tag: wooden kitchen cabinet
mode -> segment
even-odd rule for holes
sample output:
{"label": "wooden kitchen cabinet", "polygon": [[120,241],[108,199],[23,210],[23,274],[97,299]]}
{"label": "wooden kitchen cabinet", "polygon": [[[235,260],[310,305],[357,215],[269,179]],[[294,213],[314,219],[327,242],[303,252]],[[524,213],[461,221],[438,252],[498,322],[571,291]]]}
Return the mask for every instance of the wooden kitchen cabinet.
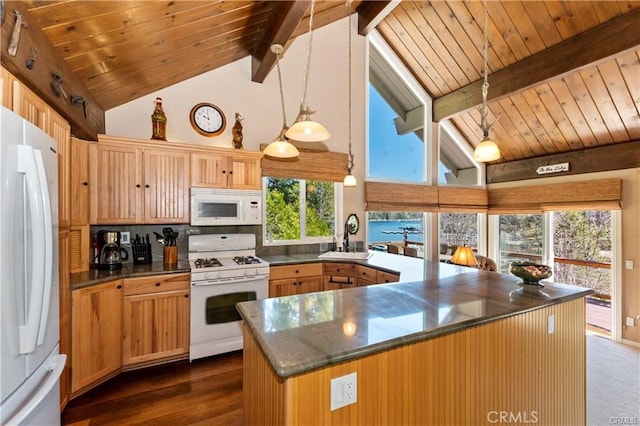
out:
{"label": "wooden kitchen cabinet", "polygon": [[13,106],[12,97],[13,86],[13,82],[17,79],[10,73],[4,67],[0,66],[0,99],[1,105],[12,111]]}
{"label": "wooden kitchen cabinet", "polygon": [[143,153],[144,173],[144,223],[189,223],[190,219],[189,214],[189,153],[167,150],[151,150],[145,149]]}
{"label": "wooden kitchen cabinet", "polygon": [[312,263],[308,264],[303,264],[276,266],[270,267],[269,292],[269,297],[276,297],[313,292],[322,291],[322,278],[323,268],[322,263]]}
{"label": "wooden kitchen cabinet", "polygon": [[49,106],[39,97],[33,92],[17,80],[13,80],[12,91],[12,110],[16,113],[35,125],[43,131],[48,132],[49,130]]}
{"label": "wooden kitchen cabinet", "polygon": [[90,224],[183,223],[189,223],[189,154],[175,150],[146,148],[141,148],[138,144],[99,143],[89,147],[90,167],[90,181],[93,187],[90,192]]}
{"label": "wooden kitchen cabinet", "polygon": [[123,341],[122,364],[125,369],[129,366],[142,364],[147,365],[179,359],[187,357],[189,352],[190,294],[190,274],[170,274],[163,275],[124,279],[123,318]]}
{"label": "wooden kitchen cabinet", "polygon": [[333,290],[354,287],[355,279],[355,265],[348,263],[333,263],[325,262],[323,265],[323,290]]}
{"label": "wooden kitchen cabinet", "polygon": [[67,355],[65,367],[60,377],[60,406],[62,410],[67,403],[71,392],[71,377],[70,373],[71,357],[71,302],[70,279],[69,263],[68,259],[69,251],[69,230],[63,230],[58,233],[59,273],[59,352]]}
{"label": "wooden kitchen cabinet", "polygon": [[378,271],[377,269],[361,265],[355,265],[355,277],[356,275],[355,284],[358,287],[365,286],[378,283]]}
{"label": "wooden kitchen cabinet", "polygon": [[378,270],[377,273],[377,283],[387,283],[398,282],[399,280],[399,273],[386,272],[384,271]]}
{"label": "wooden kitchen cabinet", "polygon": [[89,147],[94,143],[75,138],[71,138],[69,159],[70,157],[70,168],[71,172],[70,181],[70,198],[71,202],[70,221],[71,225],[89,225],[89,195],[90,189],[89,168]]}
{"label": "wooden kitchen cabinet", "polygon": [[191,186],[196,187],[221,188],[246,189],[261,189],[261,170],[260,161],[262,154],[258,152],[240,151],[227,154],[215,153],[195,152],[191,154]]}
{"label": "wooden kitchen cabinet", "polygon": [[72,290],[72,314],[71,327],[72,331],[71,372],[71,390],[73,394],[98,384],[120,371],[122,363],[122,280],[113,280],[105,283],[79,289]]}

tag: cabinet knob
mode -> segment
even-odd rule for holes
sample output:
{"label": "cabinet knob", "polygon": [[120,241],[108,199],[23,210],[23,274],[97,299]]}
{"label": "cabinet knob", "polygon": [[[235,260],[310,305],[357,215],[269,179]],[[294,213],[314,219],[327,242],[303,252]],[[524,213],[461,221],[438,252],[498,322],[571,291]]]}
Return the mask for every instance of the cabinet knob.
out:
{"label": "cabinet knob", "polygon": [[155,283],[156,287],[158,287],[162,284],[159,282],[157,282]]}
{"label": "cabinet knob", "polygon": [[299,272],[299,270],[296,270],[295,273],[298,274]]}
{"label": "cabinet knob", "polygon": [[187,294],[184,295],[185,298],[189,298],[189,295]]}
{"label": "cabinet knob", "polygon": [[122,288],[122,285],[118,284],[120,285],[116,285],[118,286],[115,288],[120,289]]}
{"label": "cabinet knob", "polygon": [[226,174],[226,170],[222,170],[222,173],[225,174]]}
{"label": "cabinet knob", "polygon": [[146,183],[145,188],[149,188],[151,187],[147,184]]}
{"label": "cabinet knob", "polygon": [[229,171],[229,174],[233,174],[233,171]]}
{"label": "cabinet knob", "polygon": [[142,186],[140,184],[136,184],[136,188],[140,188]]}
{"label": "cabinet knob", "polygon": [[83,182],[82,183],[83,186],[87,186],[90,184],[86,181],[85,181]]}

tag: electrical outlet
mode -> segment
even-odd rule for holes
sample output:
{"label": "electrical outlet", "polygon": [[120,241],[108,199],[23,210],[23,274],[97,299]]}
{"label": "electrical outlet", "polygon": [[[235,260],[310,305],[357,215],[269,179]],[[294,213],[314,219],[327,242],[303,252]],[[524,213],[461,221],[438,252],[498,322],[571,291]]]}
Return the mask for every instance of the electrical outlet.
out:
{"label": "electrical outlet", "polygon": [[357,402],[357,373],[353,373],[333,379],[331,381],[331,411]]}
{"label": "electrical outlet", "polygon": [[630,327],[634,327],[635,326],[634,319],[633,317],[626,317],[626,326]]}
{"label": "electrical outlet", "polygon": [[548,318],[547,330],[548,334],[553,334],[555,330],[555,320],[554,315],[549,315]]}
{"label": "electrical outlet", "polygon": [[120,235],[120,244],[130,244],[130,232],[121,232]]}

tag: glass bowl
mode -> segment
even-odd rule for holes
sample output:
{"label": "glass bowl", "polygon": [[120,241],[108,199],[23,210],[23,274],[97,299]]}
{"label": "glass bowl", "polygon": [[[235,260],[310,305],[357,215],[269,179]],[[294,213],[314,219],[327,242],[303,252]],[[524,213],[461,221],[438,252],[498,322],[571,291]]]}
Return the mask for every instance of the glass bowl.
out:
{"label": "glass bowl", "polygon": [[552,271],[551,267],[542,264],[538,264],[526,261],[513,261],[510,266],[510,272],[514,275],[523,279],[523,284],[534,285],[541,285],[538,281],[548,278],[552,275]]}

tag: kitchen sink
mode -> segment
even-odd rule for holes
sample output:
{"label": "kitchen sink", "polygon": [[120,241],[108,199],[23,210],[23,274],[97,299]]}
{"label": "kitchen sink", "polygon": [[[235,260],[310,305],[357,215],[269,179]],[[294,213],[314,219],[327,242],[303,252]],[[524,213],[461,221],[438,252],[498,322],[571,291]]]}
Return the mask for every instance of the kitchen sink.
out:
{"label": "kitchen sink", "polygon": [[373,254],[369,252],[339,252],[329,251],[318,256],[319,258],[328,259],[335,259],[358,260],[366,260]]}

